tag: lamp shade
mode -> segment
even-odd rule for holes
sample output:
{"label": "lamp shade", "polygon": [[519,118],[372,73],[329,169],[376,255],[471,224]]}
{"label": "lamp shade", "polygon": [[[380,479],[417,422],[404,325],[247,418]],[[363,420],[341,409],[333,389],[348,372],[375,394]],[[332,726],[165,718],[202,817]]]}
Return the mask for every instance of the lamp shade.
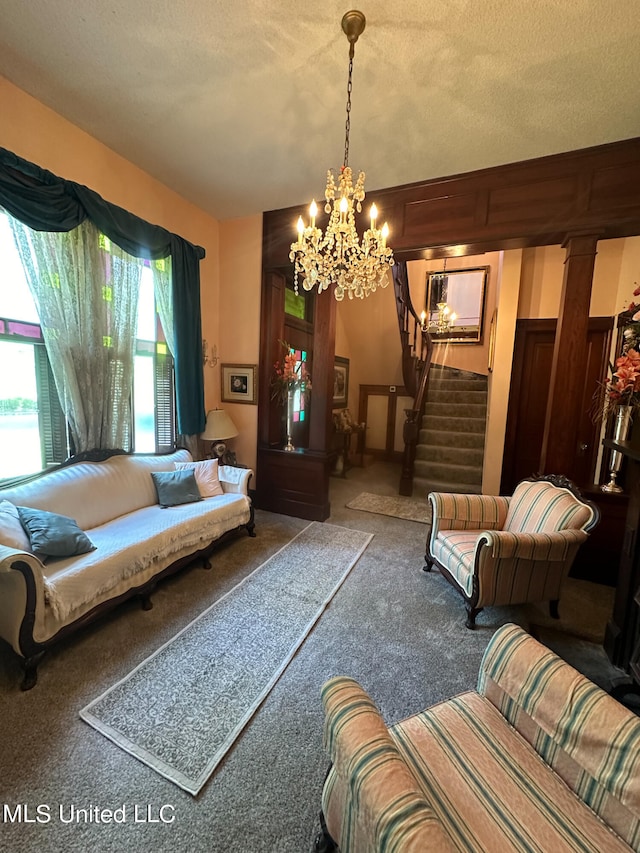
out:
{"label": "lamp shade", "polygon": [[205,440],[212,441],[216,441],[228,439],[235,437],[239,434],[235,425],[228,414],[223,409],[215,409],[209,411],[207,415],[205,429],[200,437]]}

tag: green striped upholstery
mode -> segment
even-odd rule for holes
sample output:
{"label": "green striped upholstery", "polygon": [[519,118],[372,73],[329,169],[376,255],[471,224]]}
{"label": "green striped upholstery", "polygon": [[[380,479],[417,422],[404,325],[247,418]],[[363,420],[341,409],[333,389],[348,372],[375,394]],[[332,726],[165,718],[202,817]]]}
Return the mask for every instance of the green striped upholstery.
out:
{"label": "green striped upholstery", "polygon": [[480,669],[478,688],[533,747],[575,793],[636,850],[640,849],[640,719],[601,690],[515,625],[507,625],[497,631],[486,650]]}
{"label": "green striped upholstery", "polygon": [[630,850],[540,759],[533,748],[511,727],[487,698],[471,691],[435,706],[392,727],[391,732],[408,767],[441,821],[443,828],[457,850],[496,853],[573,853],[583,851],[615,853]]}
{"label": "green striped upholstery", "polygon": [[448,572],[475,607],[559,600],[562,584],[570,569],[579,547],[589,537],[584,528],[590,526],[594,519],[593,508],[582,502],[566,488],[560,488],[547,481],[524,481],[517,486],[511,498],[443,493],[429,493],[432,512],[432,526],[428,547],[431,557]]}
{"label": "green striped upholstery", "polygon": [[507,625],[495,632],[481,664],[477,692],[467,692],[406,719],[387,730],[373,702],[354,680],[341,677],[330,680],[322,690],[325,710],[325,744],[334,763],[323,790],[323,809],[329,831],[343,853],[438,853],[452,850],[492,853],[612,853],[640,849],[640,720],[515,625]]}
{"label": "green striped upholstery", "polygon": [[580,544],[588,538],[584,531],[571,530],[548,534],[516,534],[500,531],[474,532],[464,531],[440,532],[432,548],[432,555],[452,576],[468,597],[472,596],[474,577],[477,578],[479,594],[478,607],[530,601],[554,600],[559,598],[561,586]]}
{"label": "green striped upholstery", "polygon": [[440,822],[409,771],[374,704],[358,683],[346,677],[337,677],[324,684],[322,698],[325,711],[324,743],[333,765],[324,787],[322,806],[329,831],[343,853],[378,851],[382,853],[422,853],[426,850],[445,853],[455,850],[443,830]]}
{"label": "green striped upholstery", "polygon": [[483,495],[469,495],[431,492],[428,496],[432,519],[430,537],[432,547],[442,530],[475,530],[502,529],[508,513],[509,498]]}
{"label": "green striped upholstery", "polygon": [[503,529],[516,533],[525,532],[532,533],[568,529],[583,529],[593,521],[593,510],[587,505],[582,503],[567,489],[559,488],[548,482],[543,481],[535,482],[524,481],[517,486],[510,500],[508,513]]}

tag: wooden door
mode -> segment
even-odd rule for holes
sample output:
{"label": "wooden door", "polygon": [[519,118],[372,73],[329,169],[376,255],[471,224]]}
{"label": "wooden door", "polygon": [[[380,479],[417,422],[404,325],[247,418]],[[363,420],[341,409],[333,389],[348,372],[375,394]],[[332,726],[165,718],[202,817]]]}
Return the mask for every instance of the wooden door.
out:
{"label": "wooden door", "polygon": [[[555,336],[556,319],[542,319],[538,320],[519,320],[517,324],[509,402],[501,484],[501,493],[509,495],[521,480],[540,471],[540,460]],[[589,322],[587,357],[585,364],[568,364],[564,369],[581,371],[584,378],[577,446],[570,470],[559,472],[545,472],[565,474],[579,486],[587,486],[593,482],[597,457],[600,426],[593,422],[591,410],[594,392],[606,373],[613,322],[613,318],[592,318]]]}

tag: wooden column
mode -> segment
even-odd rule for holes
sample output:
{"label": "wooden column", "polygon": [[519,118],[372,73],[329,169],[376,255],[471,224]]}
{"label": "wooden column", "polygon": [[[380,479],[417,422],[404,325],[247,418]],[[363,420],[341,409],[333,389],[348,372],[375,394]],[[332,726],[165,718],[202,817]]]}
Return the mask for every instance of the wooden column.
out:
{"label": "wooden column", "polygon": [[577,449],[577,436],[583,398],[584,374],[587,352],[587,334],[592,283],[598,235],[569,235],[563,244],[566,253],[562,293],[556,332],[552,367],[540,462],[540,472],[564,474],[572,478]]}

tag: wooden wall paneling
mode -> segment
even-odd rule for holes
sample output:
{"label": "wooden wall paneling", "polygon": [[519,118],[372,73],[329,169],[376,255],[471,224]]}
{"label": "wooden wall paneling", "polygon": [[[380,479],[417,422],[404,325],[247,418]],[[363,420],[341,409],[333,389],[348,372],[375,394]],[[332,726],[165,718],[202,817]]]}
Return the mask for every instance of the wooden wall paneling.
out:
{"label": "wooden wall paneling", "polygon": [[[396,426],[399,421],[401,430],[404,423],[404,418],[398,418],[398,399],[407,396],[406,388],[402,386],[396,386],[365,384],[360,386],[359,396],[358,419],[360,423],[367,422],[370,397],[376,397],[385,398],[387,402],[384,424],[385,448],[375,448],[367,445],[367,432],[370,428],[368,423],[365,431],[364,452],[379,459],[399,461],[402,457],[402,452],[395,451],[396,437]],[[391,392],[391,386],[396,390]]]}
{"label": "wooden wall paneling", "polygon": [[[263,278],[261,305],[261,320],[258,392],[258,446],[277,446],[281,439],[281,412],[272,404],[271,397],[272,392],[271,385],[273,364],[282,358],[281,347],[278,341],[284,339],[284,304],[286,279],[282,273],[275,271],[265,271]],[[256,477],[259,481],[259,471]]]}
{"label": "wooden wall paneling", "polygon": [[[391,230],[390,242],[396,254],[404,259],[442,257],[449,246],[464,246],[466,255],[520,247],[561,244],[570,233],[599,233],[601,240],[640,234],[640,137],[609,144],[392,188],[367,191],[367,197],[376,204]],[[291,241],[295,240],[295,222],[304,209],[300,206],[265,213],[264,267],[287,265]]]}
{"label": "wooden wall paneling", "polygon": [[[556,364],[563,364],[569,350],[574,354],[568,363],[582,365],[587,354],[586,345],[578,343],[578,327],[584,330],[586,290],[592,283],[584,265],[590,261],[577,259],[586,234],[593,240],[640,235],[640,137],[605,145],[367,193],[389,223],[394,253],[397,259],[442,258],[454,253],[475,254],[482,252],[563,243],[569,237],[569,269],[564,296],[565,313],[579,305],[578,325],[572,331],[569,317],[558,327],[561,334]],[[547,438],[541,459],[546,469],[569,471],[575,460],[576,431],[583,390],[572,383],[567,398],[554,381],[549,412]],[[324,348],[320,368],[314,363],[314,399],[309,444],[319,452],[327,453],[331,407],[331,381],[327,373],[332,362],[335,319],[326,314],[315,327],[316,346],[322,336]],[[263,214],[263,268],[266,282],[278,283],[267,276],[275,270],[290,270],[289,251],[295,236],[295,224],[302,205]],[[259,446],[266,446],[274,431],[268,427],[269,415],[259,417]],[[261,380],[269,373],[273,358],[264,363],[270,344],[261,345]],[[262,323],[261,334],[273,337],[274,324]],[[260,408],[264,407],[268,385],[261,381]],[[318,300],[318,305],[333,302],[328,293]]]}
{"label": "wooden wall paneling", "polygon": [[594,266],[598,239],[597,235],[571,236],[564,244],[566,256],[560,307],[555,336],[554,350],[539,470],[543,473],[564,473],[570,477],[577,476],[574,461],[578,443],[578,421],[584,388],[590,301]]}

